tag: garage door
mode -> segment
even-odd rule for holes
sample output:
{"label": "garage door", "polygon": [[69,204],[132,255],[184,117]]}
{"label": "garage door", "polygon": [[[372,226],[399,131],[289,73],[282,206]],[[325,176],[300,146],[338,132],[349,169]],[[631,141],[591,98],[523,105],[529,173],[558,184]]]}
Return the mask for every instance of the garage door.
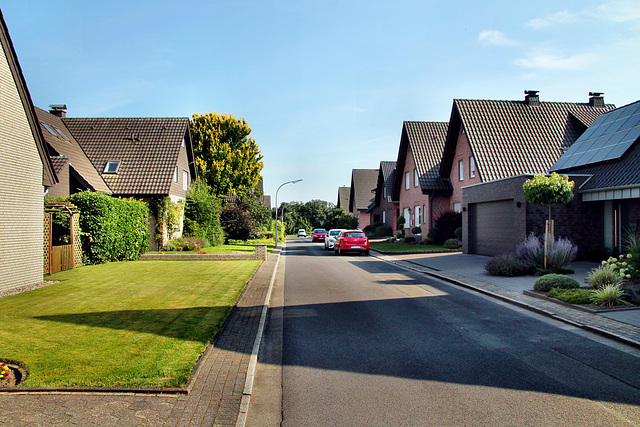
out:
{"label": "garage door", "polygon": [[469,226],[470,252],[482,255],[493,256],[508,252],[515,251],[514,213],[514,200],[503,200],[505,201],[488,202],[469,205]]}

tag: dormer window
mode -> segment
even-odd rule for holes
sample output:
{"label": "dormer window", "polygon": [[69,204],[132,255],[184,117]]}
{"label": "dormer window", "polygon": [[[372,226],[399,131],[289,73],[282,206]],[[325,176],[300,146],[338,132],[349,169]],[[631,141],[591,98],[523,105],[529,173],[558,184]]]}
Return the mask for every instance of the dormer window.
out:
{"label": "dormer window", "polygon": [[119,168],[120,163],[121,162],[117,160],[113,160],[108,162],[107,163],[103,173],[109,173],[116,174]]}

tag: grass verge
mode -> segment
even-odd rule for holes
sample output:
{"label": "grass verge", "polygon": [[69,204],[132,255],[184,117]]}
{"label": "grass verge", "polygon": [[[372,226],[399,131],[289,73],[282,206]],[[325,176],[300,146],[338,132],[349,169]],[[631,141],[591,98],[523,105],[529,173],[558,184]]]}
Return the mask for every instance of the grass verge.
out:
{"label": "grass verge", "polygon": [[183,261],[137,261],[87,266],[47,276],[46,280],[59,280],[56,284],[1,299],[0,325],[0,358],[20,362],[28,368],[30,374],[23,386],[160,387],[179,387],[185,384],[198,358],[219,328],[260,261],[187,262]]}
{"label": "grass verge", "polygon": [[255,244],[267,244],[267,252],[270,253],[274,248],[274,240],[272,239],[269,241],[256,241],[244,243],[245,242],[231,242],[233,243],[217,246],[212,246],[203,248],[196,251],[152,251],[149,253],[166,253],[164,254],[191,253],[205,252],[208,254],[235,254],[239,253],[244,254],[251,254],[255,252]]}
{"label": "grass verge", "polygon": [[393,243],[379,242],[373,243],[370,243],[370,248],[386,252],[438,252],[446,250],[444,247],[436,245],[424,245],[404,243]]}

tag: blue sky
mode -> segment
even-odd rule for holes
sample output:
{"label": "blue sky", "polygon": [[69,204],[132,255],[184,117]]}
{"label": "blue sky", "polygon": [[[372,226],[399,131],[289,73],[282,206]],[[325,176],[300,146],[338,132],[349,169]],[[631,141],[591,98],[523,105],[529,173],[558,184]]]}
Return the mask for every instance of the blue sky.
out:
{"label": "blue sky", "polygon": [[589,90],[605,92],[605,102],[621,106],[640,99],[640,4],[637,0],[521,1],[305,1],[98,1],[8,0],[0,4],[35,106],[47,109],[50,104],[67,104],[69,117],[190,117],[193,113],[220,112],[246,118],[263,155],[265,193],[274,197],[277,187],[285,181],[302,178],[302,182],[281,188],[278,202],[319,199],[336,203],[338,186],[349,185],[353,168],[377,169],[381,160],[396,160],[402,124],[404,120],[449,121],[453,99],[524,99],[524,89],[539,89],[541,101],[587,102]]}

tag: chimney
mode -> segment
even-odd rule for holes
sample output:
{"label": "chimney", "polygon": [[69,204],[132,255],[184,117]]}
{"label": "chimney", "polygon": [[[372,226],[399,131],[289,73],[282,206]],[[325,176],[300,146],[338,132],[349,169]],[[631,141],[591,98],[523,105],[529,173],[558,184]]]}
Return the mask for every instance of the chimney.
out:
{"label": "chimney", "polygon": [[54,104],[49,106],[50,108],[49,113],[50,113],[57,116],[61,118],[65,118],[66,114],[67,106],[63,104]]}
{"label": "chimney", "polygon": [[524,92],[526,96],[525,97],[525,104],[528,105],[535,106],[540,105],[539,97],[538,95],[539,91],[535,90],[525,90]]}
{"label": "chimney", "polygon": [[599,108],[603,108],[605,105],[604,100],[604,96],[603,98],[604,93],[600,92],[589,92],[589,105],[595,107]]}

